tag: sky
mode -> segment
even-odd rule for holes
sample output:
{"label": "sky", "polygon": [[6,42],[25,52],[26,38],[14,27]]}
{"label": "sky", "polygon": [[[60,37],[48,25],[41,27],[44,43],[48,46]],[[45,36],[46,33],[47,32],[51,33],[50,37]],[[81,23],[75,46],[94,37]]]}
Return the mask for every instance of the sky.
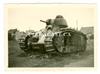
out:
{"label": "sky", "polygon": [[10,9],[9,7],[7,11],[8,15],[7,13],[8,17],[8,29],[12,29],[16,28],[21,31],[25,31],[31,29],[37,31],[41,29],[45,28],[46,24],[42,22],[39,21],[42,20],[46,20],[51,18],[52,19],[56,19],[54,18],[58,15],[61,15],[65,18],[63,19],[66,19],[68,26],[68,27],[77,28],[77,27],[76,21],[78,21],[78,28],[80,29],[82,27],[88,27],[96,25],[95,22],[95,12],[94,8],[90,5],[82,6],[84,5],[75,5],[59,4],[32,4],[30,5],[20,5],[10,6]]}

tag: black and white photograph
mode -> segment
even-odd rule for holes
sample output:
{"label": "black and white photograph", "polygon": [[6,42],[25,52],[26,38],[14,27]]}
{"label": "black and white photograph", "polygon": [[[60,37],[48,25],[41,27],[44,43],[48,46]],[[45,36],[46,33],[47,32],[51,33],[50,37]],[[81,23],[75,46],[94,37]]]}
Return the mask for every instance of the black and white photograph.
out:
{"label": "black and white photograph", "polygon": [[5,38],[6,46],[5,44],[6,63],[6,67],[9,68],[95,68],[96,66],[96,56],[97,50],[95,46],[96,36],[97,21],[96,14],[96,4],[68,4],[64,3],[66,4],[5,4],[4,7],[5,14],[4,12],[5,18]]}

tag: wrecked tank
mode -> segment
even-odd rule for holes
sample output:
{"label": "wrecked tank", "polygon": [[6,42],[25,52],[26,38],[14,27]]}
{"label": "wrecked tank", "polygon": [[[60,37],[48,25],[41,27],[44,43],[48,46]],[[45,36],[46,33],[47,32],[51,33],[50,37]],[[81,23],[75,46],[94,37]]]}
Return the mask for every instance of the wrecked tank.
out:
{"label": "wrecked tank", "polygon": [[[26,37],[25,41],[24,40],[22,46],[20,46],[22,50],[23,49],[26,52],[30,50],[31,52],[31,50],[35,50],[35,49],[40,51],[42,52],[51,53],[62,54],[76,52],[82,51],[86,50],[87,42],[87,40],[86,35],[85,35],[81,32],[77,30],[69,28],[68,29],[68,25],[66,21],[63,17],[64,16],[58,15],[57,15],[55,19],[49,19],[45,21],[41,20],[39,21],[46,23],[46,26],[44,30],[42,31],[36,32],[34,36],[31,36],[28,40],[27,37]],[[26,43],[24,42],[26,41]]]}

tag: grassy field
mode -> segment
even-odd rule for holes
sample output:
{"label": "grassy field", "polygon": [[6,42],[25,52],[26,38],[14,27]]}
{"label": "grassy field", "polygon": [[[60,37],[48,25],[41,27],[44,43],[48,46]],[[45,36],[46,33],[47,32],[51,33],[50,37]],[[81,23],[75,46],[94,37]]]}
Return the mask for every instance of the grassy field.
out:
{"label": "grassy field", "polygon": [[[15,41],[9,41],[8,44],[9,45],[8,48],[9,46],[8,51],[8,66],[11,67],[94,67],[94,41],[92,40],[88,40],[87,43],[87,47],[86,51],[82,52],[74,53],[70,55],[67,55],[63,57],[57,56],[55,56],[51,58],[47,58],[43,59],[39,58],[28,58],[26,53],[20,49],[18,43]],[[78,57],[74,57],[77,55],[78,55]],[[33,57],[35,56],[34,54]]]}

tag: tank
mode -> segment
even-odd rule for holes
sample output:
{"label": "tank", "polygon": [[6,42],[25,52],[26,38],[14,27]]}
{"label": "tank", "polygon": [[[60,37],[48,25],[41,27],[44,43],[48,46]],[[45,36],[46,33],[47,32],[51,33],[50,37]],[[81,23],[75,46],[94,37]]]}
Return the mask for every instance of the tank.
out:
{"label": "tank", "polygon": [[62,15],[57,15],[55,19],[49,19],[45,21],[41,20],[39,21],[46,23],[46,26],[44,30],[42,31],[35,32],[37,33],[34,36],[28,37],[30,39],[27,39],[27,36],[26,38],[23,42],[23,48],[20,46],[25,52],[37,50],[41,52],[49,53],[53,54],[51,53],[61,54],[59,55],[64,54],[75,52],[80,52],[81,50],[81,52],[86,50],[87,43],[87,39],[86,35],[85,35],[81,32],[77,30],[69,28],[68,29],[68,25],[66,21]]}

